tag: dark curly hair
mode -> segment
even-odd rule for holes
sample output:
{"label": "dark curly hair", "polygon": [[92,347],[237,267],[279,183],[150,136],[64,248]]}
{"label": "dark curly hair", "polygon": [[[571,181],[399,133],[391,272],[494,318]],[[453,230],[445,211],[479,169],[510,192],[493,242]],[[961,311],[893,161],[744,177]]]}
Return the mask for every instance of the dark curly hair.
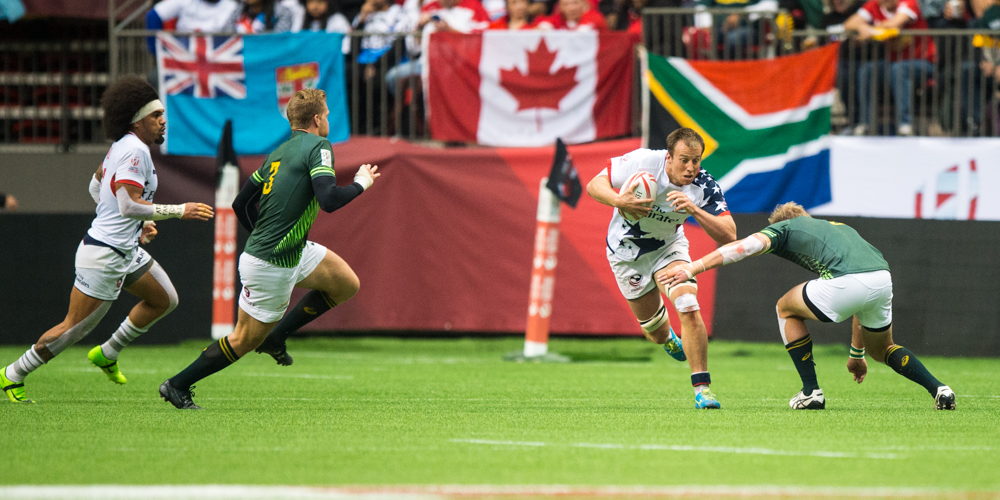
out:
{"label": "dark curly hair", "polygon": [[104,93],[101,99],[101,106],[104,112],[103,125],[106,138],[115,141],[120,139],[129,132],[133,116],[146,104],[159,98],[158,94],[147,81],[137,76],[125,76],[110,86]]}

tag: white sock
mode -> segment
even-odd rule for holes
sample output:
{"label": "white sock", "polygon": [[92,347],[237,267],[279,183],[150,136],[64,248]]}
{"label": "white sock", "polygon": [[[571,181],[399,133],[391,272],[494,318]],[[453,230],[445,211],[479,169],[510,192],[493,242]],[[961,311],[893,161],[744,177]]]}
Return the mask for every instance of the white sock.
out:
{"label": "white sock", "polygon": [[128,345],[143,333],[149,329],[141,329],[136,327],[127,316],[126,318],[108,341],[101,345],[103,355],[110,360],[116,360],[121,350]]}
{"label": "white sock", "polygon": [[709,388],[709,385],[701,384],[703,385],[694,386],[694,393],[696,396],[700,393],[702,389],[706,389]]}
{"label": "white sock", "polygon": [[34,351],[33,345],[16,361],[5,368],[5,376],[13,382],[23,382],[24,378],[46,362]]}

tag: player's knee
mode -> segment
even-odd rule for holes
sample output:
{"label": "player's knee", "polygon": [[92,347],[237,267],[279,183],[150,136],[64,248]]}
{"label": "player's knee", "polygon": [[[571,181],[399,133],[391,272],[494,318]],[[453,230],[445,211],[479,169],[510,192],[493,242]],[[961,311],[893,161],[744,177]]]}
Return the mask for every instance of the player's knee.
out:
{"label": "player's knee", "polygon": [[662,344],[668,340],[669,336],[669,318],[665,306],[661,303],[656,313],[648,319],[639,321],[640,326],[647,337],[655,343]]}
{"label": "player's knee", "polygon": [[692,293],[684,293],[674,299],[674,304],[676,309],[679,314],[693,313],[700,310],[700,306],[697,300],[697,296]]}

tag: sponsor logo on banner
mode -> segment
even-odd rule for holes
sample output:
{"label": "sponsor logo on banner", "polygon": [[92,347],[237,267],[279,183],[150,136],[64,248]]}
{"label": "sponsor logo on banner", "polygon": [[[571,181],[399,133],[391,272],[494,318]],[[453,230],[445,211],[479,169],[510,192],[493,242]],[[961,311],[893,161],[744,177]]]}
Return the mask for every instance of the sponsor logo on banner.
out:
{"label": "sponsor logo on banner", "polygon": [[926,182],[915,195],[915,218],[958,220],[976,220],[976,208],[979,191],[979,179],[976,167],[976,162],[973,158],[966,164],[955,165],[935,174],[932,179]]}
{"label": "sponsor logo on banner", "polygon": [[310,62],[308,63],[277,67],[275,71],[276,79],[276,88],[278,99],[278,103],[282,116],[286,116],[286,111],[288,103],[293,95],[300,90],[309,88],[316,89],[319,81],[319,66],[318,62]]}

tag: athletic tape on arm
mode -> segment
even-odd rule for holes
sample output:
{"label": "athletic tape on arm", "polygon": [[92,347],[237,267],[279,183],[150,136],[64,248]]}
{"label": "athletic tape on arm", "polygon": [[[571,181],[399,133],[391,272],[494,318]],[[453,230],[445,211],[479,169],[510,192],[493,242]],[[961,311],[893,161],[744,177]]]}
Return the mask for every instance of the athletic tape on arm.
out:
{"label": "athletic tape on arm", "polygon": [[737,262],[745,258],[756,254],[764,249],[764,243],[752,235],[734,244],[728,245],[722,247],[718,250],[723,259],[722,263],[725,265]]}
{"label": "athletic tape on arm", "polygon": [[184,204],[172,205],[156,205],[152,204],[148,205],[138,203],[133,200],[125,187],[119,187],[116,193],[120,211],[124,217],[140,220],[161,220],[171,218],[181,218],[184,213]]}
{"label": "athletic tape on arm", "polygon": [[89,191],[95,203],[99,203],[99,198],[101,185],[99,181],[95,178],[97,177],[92,176],[91,181],[89,187]]}

